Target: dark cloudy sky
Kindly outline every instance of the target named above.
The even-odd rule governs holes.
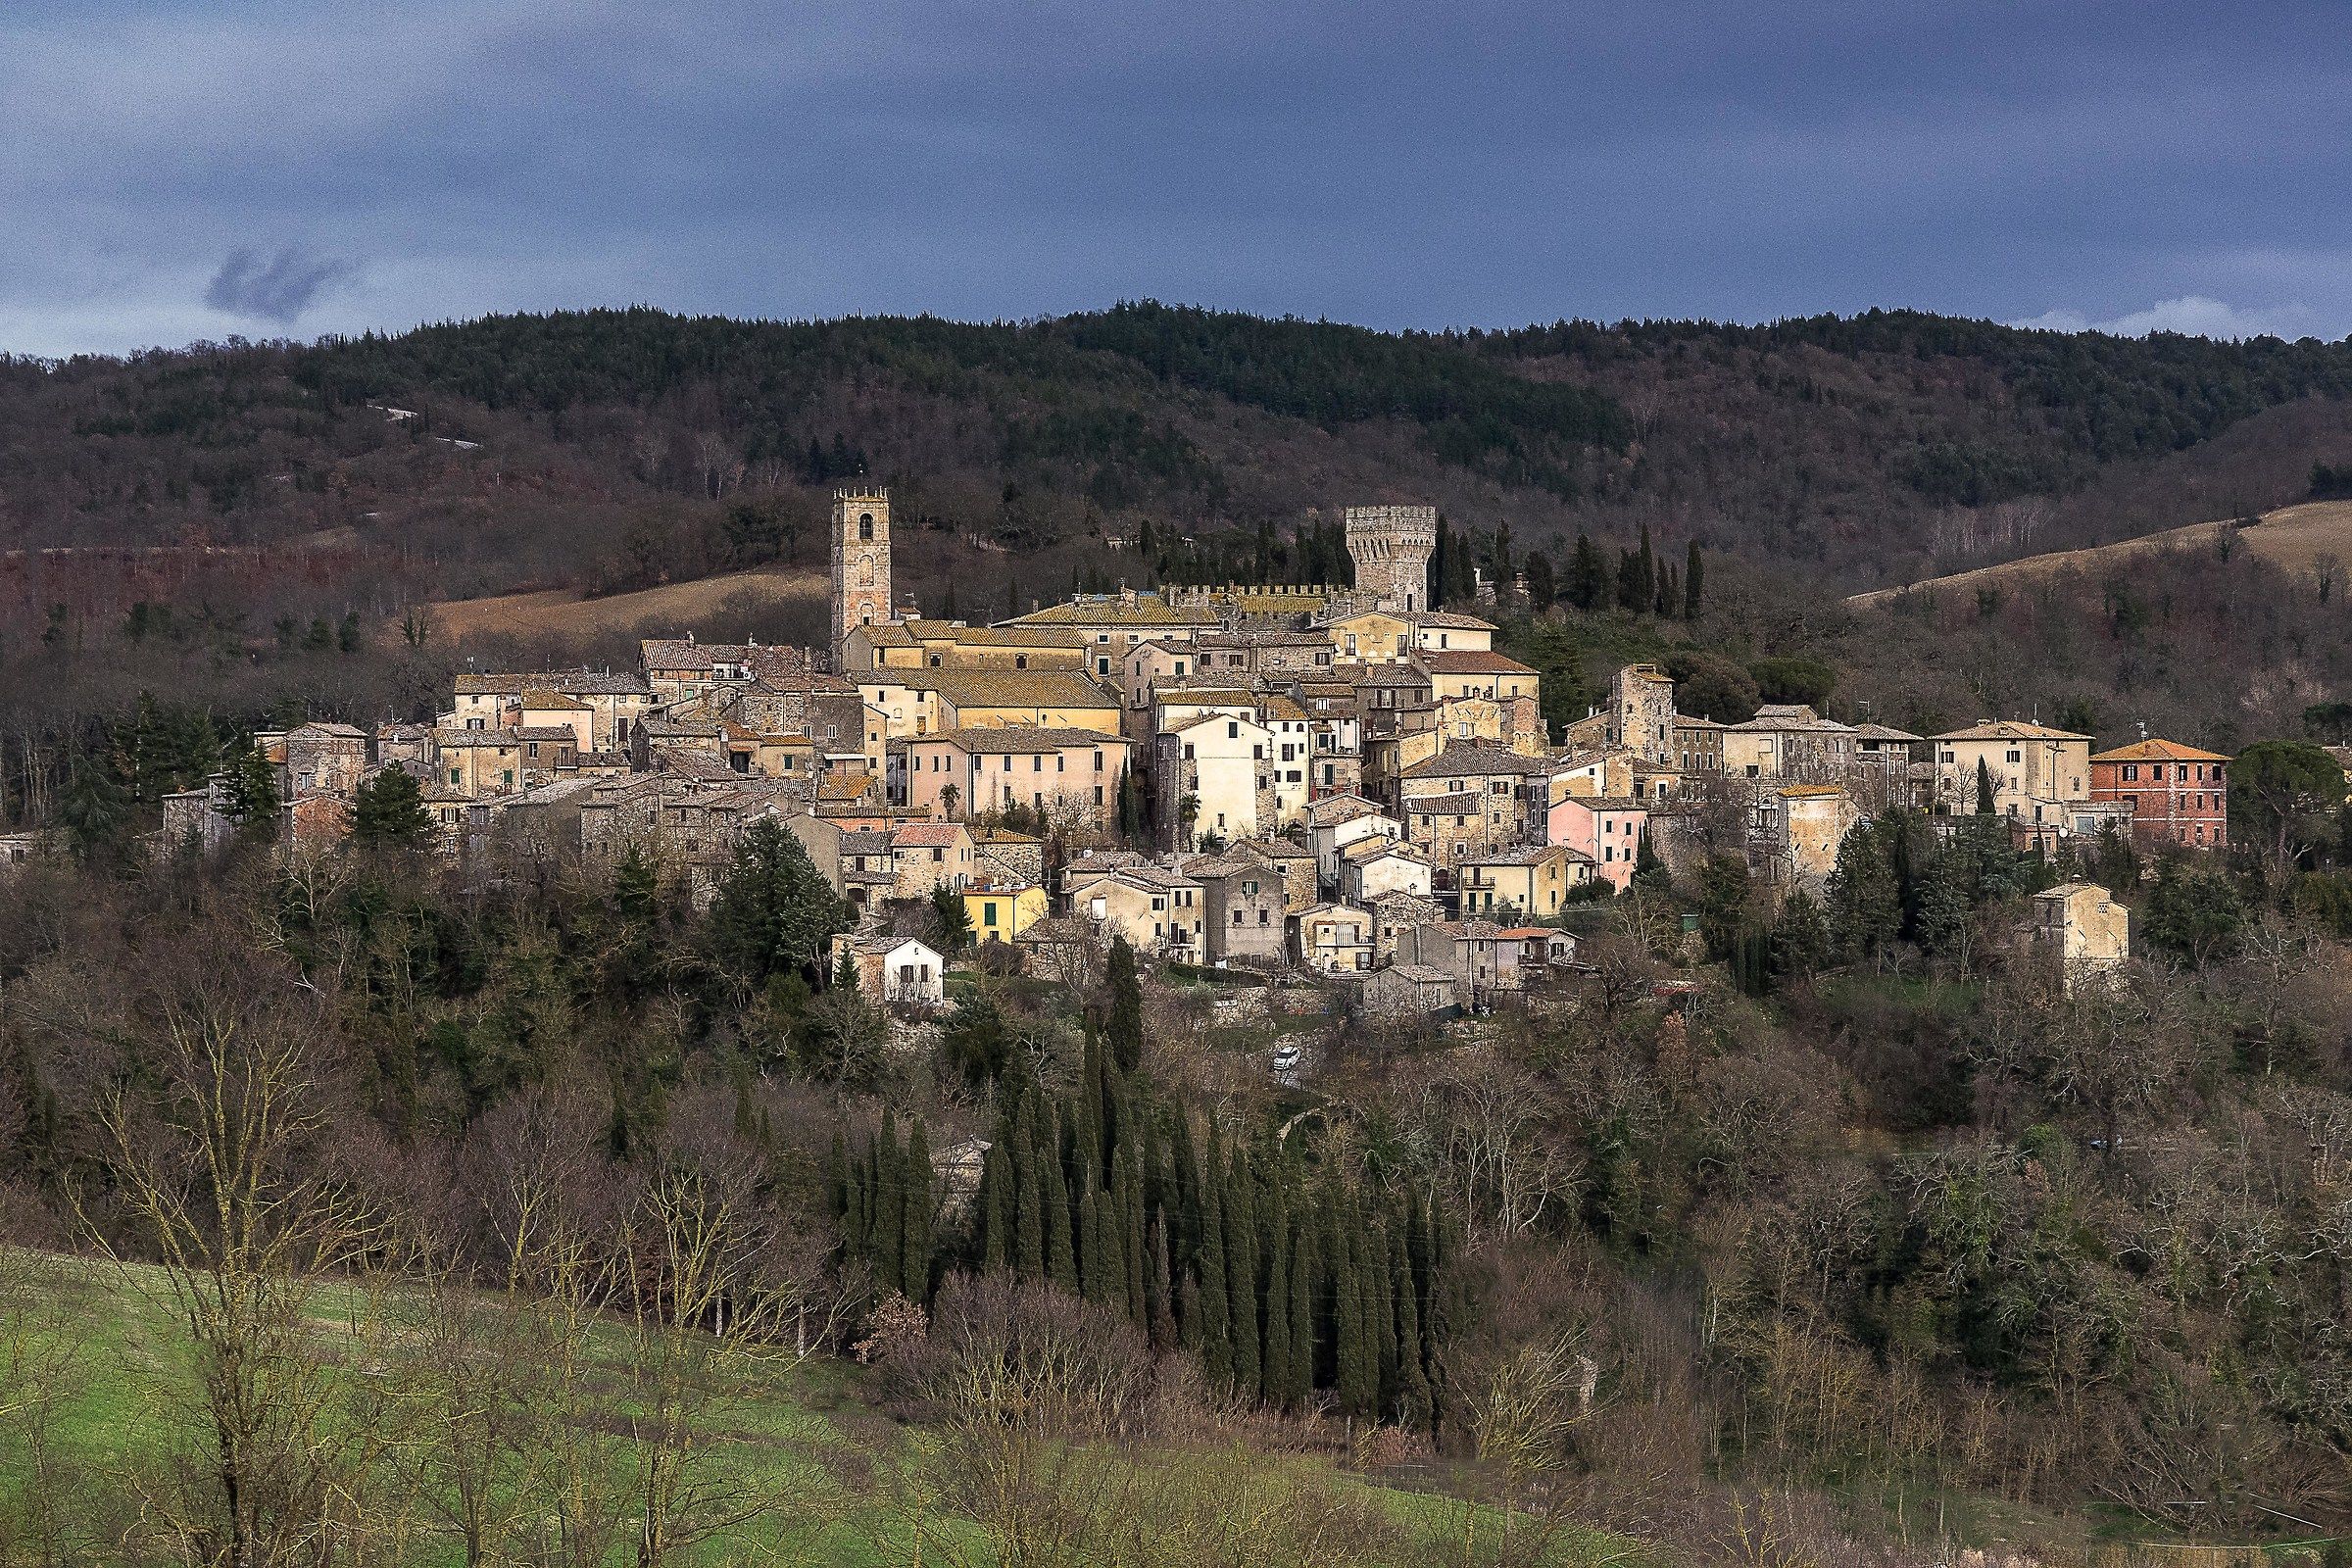
[[[406,0],[362,6],[216,0],[10,0],[0,7],[0,351],[50,355],[243,335],[304,335],[514,309],[644,301],[688,311],[786,316],[926,311],[966,318],[1059,313],[1140,296],[1398,326],[1663,315],[1754,318],[1881,304],[2124,330],[2352,333],[2352,3],[1877,0],[1870,4],[1471,3],[1455,0],[751,4],[711,0]]]

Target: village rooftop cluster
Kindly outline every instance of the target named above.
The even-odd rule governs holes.
[[[2113,826],[2145,846],[2224,844],[2227,757],[2157,739],[2093,755],[2090,737],[2021,719],[1987,719],[1935,737],[1834,721],[1803,706],[1772,706],[1730,725],[1678,712],[1674,681],[1646,663],[1616,670],[1604,706],[1549,734],[1536,670],[1494,650],[1494,624],[1427,603],[1432,507],[1348,508],[1353,587],[1200,586],[1084,595],[987,626],[925,617],[893,597],[888,492],[839,490],[832,505],[831,650],[645,640],[640,669],[466,673],[432,725],[309,723],[257,739],[279,783],[282,842],[299,850],[347,834],[355,792],[382,768],[412,773],[447,856],[517,852],[611,862],[634,847],[707,898],[750,823],[778,817],[861,918],[842,943],[865,986],[890,1003],[939,1003],[947,964],[914,916],[941,891],[959,896],[974,938],[1042,963],[1116,935],[1168,962],[1297,972],[1347,986],[1364,1015],[1439,1013],[1532,988],[1576,958],[1559,917],[1573,903],[1623,893],[1647,856],[1672,868],[1734,848],[1770,887],[1820,886],[1853,825],[1893,806],[1948,820],[1991,809],[2019,848],[2051,851]],[[2034,929],[2078,972],[2120,963],[2129,939],[2122,910],[2102,890],[2076,882],[2039,897]],[[167,800],[166,841],[217,843],[237,827],[226,777]]]

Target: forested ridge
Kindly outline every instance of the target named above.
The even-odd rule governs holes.
[[[305,345],[230,343],[132,358],[0,364],[0,545],[313,541],[325,529],[424,559],[422,589],[470,592],[546,581],[614,582],[634,530],[644,575],[688,577],[731,564],[710,542],[731,505],[771,506],[802,519],[825,485],[853,476],[902,485],[917,510],[983,543],[1078,549],[1152,515],[1195,531],[1281,526],[1356,500],[1432,499],[1466,526],[1510,525],[1523,540],[1634,534],[1775,556],[1852,586],[2040,548],[2110,538],[2300,498],[2315,464],[2352,460],[2341,400],[2352,385],[2352,348],[2334,343],[2062,334],[1898,311],[1766,323],[1567,321],[1504,332],[1396,333],[1143,303],[1036,322],[961,323],[929,318],[751,322],[637,309],[497,317]]]

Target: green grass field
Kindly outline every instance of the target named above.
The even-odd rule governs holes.
[[[775,1497],[775,1509],[677,1555],[682,1564],[783,1562],[814,1565],[996,1564],[990,1537],[953,1505],[941,1434],[898,1423],[877,1406],[874,1377],[836,1358],[750,1367],[699,1409],[691,1446],[726,1488]],[[60,1396],[49,1424],[53,1475],[84,1561],[122,1561],[131,1553],[119,1543],[165,1479],[206,1452],[198,1360],[160,1271],[16,1254],[11,1298],[0,1299],[0,1378],[45,1356],[58,1356]],[[1214,1539],[1244,1536],[1320,1509],[1345,1525],[1345,1543],[1323,1559],[1338,1563],[1493,1563],[1501,1515],[1433,1492],[1377,1485],[1318,1457],[1261,1452],[1214,1436],[1176,1446],[1065,1453],[1066,1485],[1145,1519],[1164,1509],[1168,1539],[1198,1544],[1194,1561],[1222,1560]],[[403,1298],[330,1288],[319,1293],[308,1317],[311,1347],[330,1368],[323,1382],[344,1423],[367,1420],[389,1376],[381,1356],[403,1334]],[[617,1483],[637,1472],[627,1429],[638,1409],[626,1325],[612,1320],[589,1331],[580,1385],[589,1396],[562,1437],[582,1437]],[[1572,1568],[1663,1563],[1617,1537],[1573,1529],[1558,1533],[1544,1560]],[[8,1525],[29,1486],[23,1431],[0,1417],[0,1564],[13,1563]],[[423,1523],[395,1560],[433,1564],[466,1560],[454,1532]],[[634,1521],[618,1532],[607,1561],[634,1562]],[[1240,1549],[1229,1560],[1277,1564],[1299,1559]],[[430,1505],[409,1510],[432,1522]]]

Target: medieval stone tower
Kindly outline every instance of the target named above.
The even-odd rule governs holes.
[[[1400,612],[1428,610],[1428,565],[1436,544],[1437,513],[1433,506],[1395,506],[1391,507],[1348,507],[1345,515],[1346,544],[1354,565],[1356,588],[1373,596],[1381,609]]]
[[[850,630],[861,624],[878,624],[894,619],[890,537],[890,506],[887,489],[875,487],[847,487],[835,491],[832,521],[831,597],[834,612],[834,642],[836,656]]]

